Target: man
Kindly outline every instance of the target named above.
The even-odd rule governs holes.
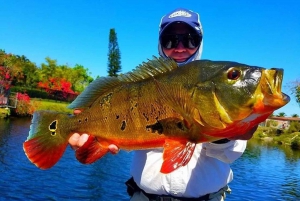
[[[174,200],[188,200],[225,200],[225,191],[230,191],[227,185],[233,178],[233,174],[230,168],[230,164],[242,155],[246,147],[247,140],[251,138],[256,128],[250,132],[242,135],[235,139],[224,139],[210,143],[205,143],[197,144],[193,155],[188,164],[168,174],[161,174],[160,169],[163,159],[163,149],[143,150],[135,151],[132,164],[131,171],[132,179],[126,182],[128,187],[128,191],[131,196],[131,201]],[[179,8],[162,17],[159,30],[159,41],[158,48],[160,56],[173,58],[177,62],[179,66],[201,58],[203,43],[203,32],[198,13],[183,8]],[[75,148],[82,146],[89,136],[85,134],[81,135],[75,134],[70,138],[69,143]],[[118,149],[116,145],[110,145],[110,152],[117,153]]]

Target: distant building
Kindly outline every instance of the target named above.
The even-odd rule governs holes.
[[[300,118],[298,117],[280,117],[272,116],[274,117],[268,117],[270,118],[266,119],[266,121],[261,123],[262,126],[266,126],[269,125],[271,127],[284,130],[289,128],[291,122],[294,121],[299,121],[300,123]]]
[[[7,105],[8,101],[8,95],[7,90],[5,90],[3,86],[0,86],[0,105]]]
[[[10,89],[6,89],[2,86],[0,86],[0,108],[16,108],[17,102],[17,100],[16,93],[14,93],[10,92]]]

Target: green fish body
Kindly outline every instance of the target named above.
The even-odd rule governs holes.
[[[87,133],[91,136],[84,145],[76,151],[76,158],[83,163],[92,163],[108,152],[108,145],[115,144],[121,149],[130,150],[164,147],[164,161],[161,172],[168,173],[187,164],[194,150],[196,143],[206,142],[241,135],[265,119],[277,109],[288,103],[289,97],[281,92],[281,88],[283,73],[283,69],[267,69],[259,67],[246,65],[234,62],[201,60],[192,62],[181,67],[177,66],[176,62],[169,59],[155,58],[140,65],[134,71],[115,77],[103,77],[95,80],[68,107],[73,109],[78,108],[83,111],[77,115],[71,115],[48,111],[38,111],[34,113],[29,135],[24,144],[24,149],[29,160],[41,169],[47,169],[51,167],[59,160],[68,144],[68,140],[73,133]]]

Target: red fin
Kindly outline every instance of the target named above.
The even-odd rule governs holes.
[[[191,142],[185,141],[180,141],[166,140],[164,147],[164,151],[163,156],[164,161],[161,168],[161,172],[166,174],[171,172],[177,169],[182,166],[185,166],[190,160],[193,154],[196,144]]]
[[[58,162],[58,161],[62,156],[68,144],[67,142],[59,144],[55,146],[52,142],[51,146],[45,142],[43,137],[36,137],[31,139],[24,142],[23,144],[23,148],[29,160],[33,163],[38,167],[42,169],[46,169],[50,168]]]
[[[83,146],[76,150],[76,156],[77,160],[84,164],[90,164],[94,162],[102,157],[109,151],[108,147],[108,143],[102,142],[100,143],[95,136],[91,136],[91,134],[88,139]]]

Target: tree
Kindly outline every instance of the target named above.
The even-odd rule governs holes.
[[[281,117],[285,117],[287,115],[283,112],[281,112],[276,116]]]
[[[299,104],[300,106],[300,83],[298,83],[295,87],[295,92],[296,100]]]
[[[300,107],[300,81],[298,80],[296,81],[295,81],[291,83],[290,82],[290,87],[293,95],[294,93],[296,100],[296,101],[299,105]]]
[[[41,64],[40,75],[40,80],[42,81],[46,81],[51,77],[57,77],[58,69],[57,71],[58,64],[57,66],[57,61],[52,59],[48,57],[45,58],[46,62],[47,63],[43,63]],[[67,74],[66,71],[65,74]]]
[[[1,66],[0,64],[0,95],[3,94],[9,95],[7,94],[11,86],[12,77],[10,73],[10,69],[8,67],[4,66]]]
[[[110,29],[109,40],[109,44],[108,61],[108,75],[111,76],[117,76],[117,72],[118,74],[121,70],[121,60],[120,62],[121,57],[119,48],[117,40],[117,33],[116,35],[115,29]]]
[[[87,68],[84,68],[84,66],[77,64],[72,68],[72,73],[69,75],[71,75],[70,80],[72,84],[73,90],[78,92],[82,92],[93,80],[94,79],[90,76]]]

